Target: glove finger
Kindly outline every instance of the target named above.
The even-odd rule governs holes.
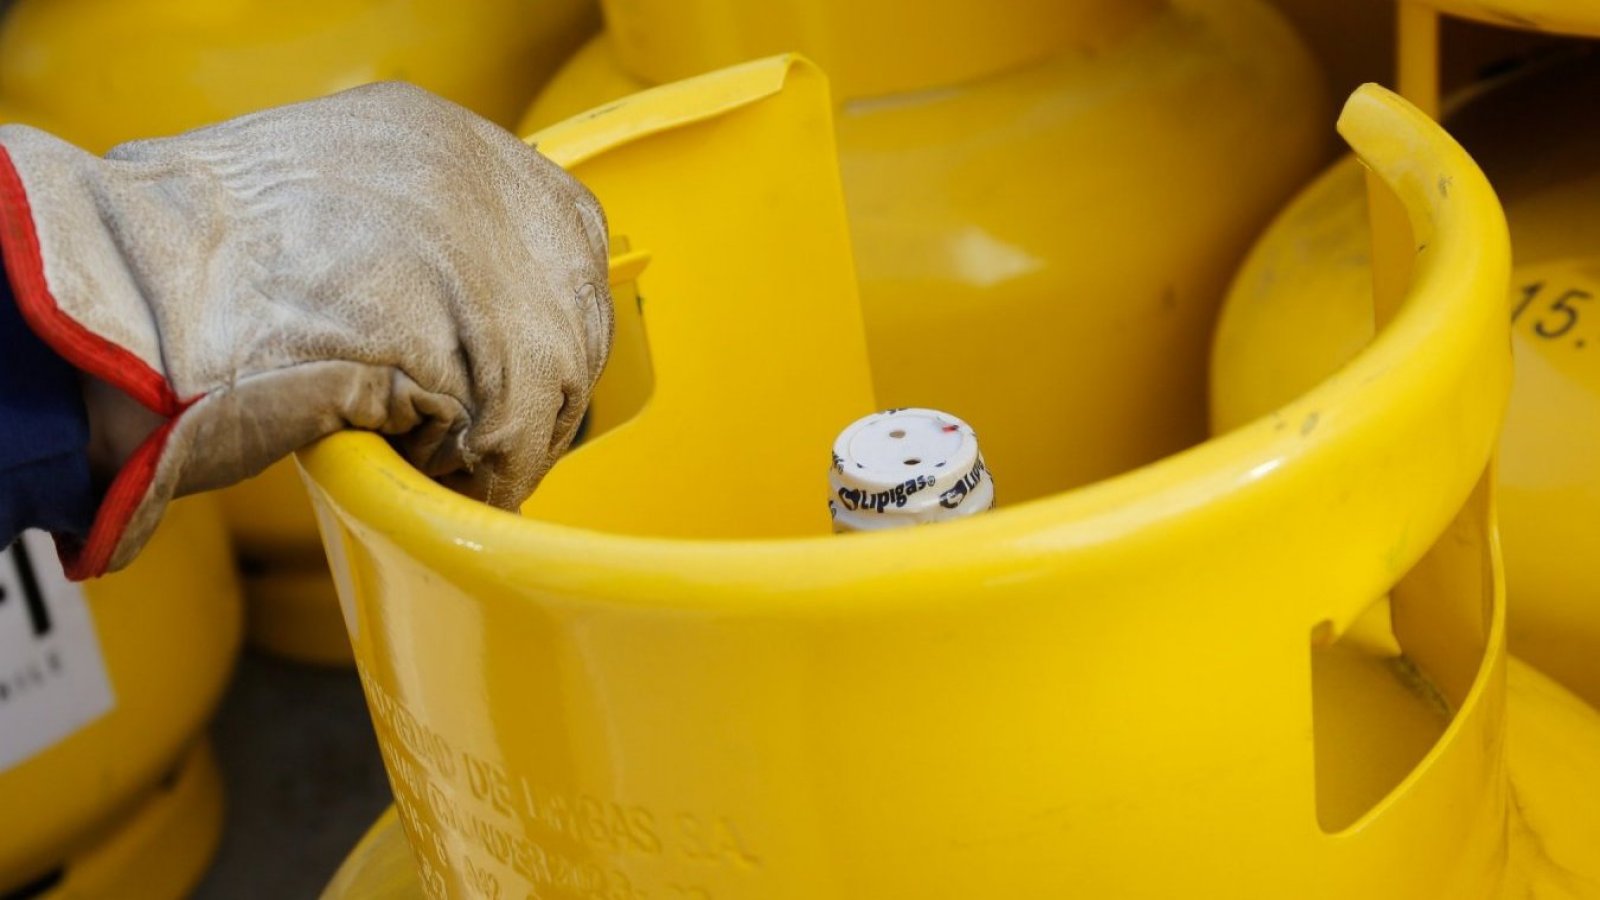
[[[255,475],[282,457],[322,437],[348,427],[418,437],[408,448],[414,456],[444,467],[470,464],[448,438],[466,429],[467,415],[463,407],[450,398],[426,394],[412,380],[388,367],[345,361],[325,361],[297,365],[243,378],[227,388],[206,394],[184,411],[175,424],[162,460],[163,467],[176,466],[174,486],[179,496],[226,486]]]
[[[555,440],[555,433],[566,399],[562,389],[553,383],[530,386],[519,406],[519,415],[493,432],[468,433],[467,440],[479,455],[473,467],[439,479],[442,484],[462,494],[504,509],[515,511],[531,494],[566,447]]]

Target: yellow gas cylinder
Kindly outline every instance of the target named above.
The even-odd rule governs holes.
[[[259,0],[20,0],[7,12],[0,34],[0,99],[14,120],[39,125],[98,152],[127,139],[171,133],[266,107],[383,79],[410,80],[509,127],[561,60],[597,25],[593,0]],[[348,664],[349,651],[311,513],[291,466],[285,465],[224,494],[224,508],[244,565],[251,639],[263,647],[305,661]]]
[[[1516,268],[1507,305],[1518,374],[1501,451],[1501,519],[1510,599],[1509,634],[1513,650],[1593,703],[1600,704],[1600,577],[1589,563],[1600,555],[1600,534],[1592,525],[1600,506],[1600,267],[1600,118],[1582,113],[1600,106],[1600,57],[1592,46],[1574,44],[1569,52],[1478,87],[1449,107],[1446,123],[1484,168],[1504,203],[1515,247]],[[1213,373],[1215,422],[1226,429],[1282,402],[1355,353],[1371,334],[1367,286],[1371,258],[1361,175],[1354,160],[1346,160],[1321,177],[1287,208],[1254,251],[1233,289],[1217,334]],[[1434,77],[1438,10],[1553,31],[1600,36],[1600,7],[1586,0],[1402,5],[1402,88],[1425,106],[1437,103]],[[1436,190],[1448,193],[1453,185],[1441,177]]]
[[[841,427],[876,408],[822,75],[809,63],[790,57],[758,61],[634,95],[536,135],[539,146],[593,188],[628,246],[615,262],[625,366],[602,379],[612,400],[637,409],[561,461],[520,517],[460,498],[409,468],[379,436],[338,434],[301,454],[396,800],[323,896],[330,898],[1060,898],[1599,898],[1600,715],[1507,654],[1490,462],[1511,382],[1504,297],[1509,268],[1505,221],[1481,172],[1427,117],[1377,87],[1353,96],[1339,126],[1426,241],[1380,335],[1297,397],[1222,436],[1113,479],[1023,503],[1005,492],[996,511],[937,525],[832,536],[824,453]],[[959,415],[1051,429],[1050,392],[1034,390],[1031,408],[994,396]],[[986,443],[984,455],[999,474],[1027,465]]]
[[[1042,496],[1146,463],[1204,438],[1204,373],[1208,337],[1226,281],[1275,206],[1311,173],[1325,142],[1326,103],[1315,66],[1280,16],[1259,0],[779,0],[757,4],[725,0],[606,0],[607,28],[556,75],[522,123],[525,133],[642,88],[768,54],[798,50],[818,61],[832,82],[844,185],[877,396],[886,407],[923,406],[964,414],[994,453],[1012,460],[1003,489],[1012,500]],[[1042,401],[1049,414],[1032,420],[1016,413]]]
[[[0,805],[7,823],[0,835],[0,897],[45,900],[112,897],[130,900],[178,900],[199,880],[217,844],[222,825],[222,788],[203,728],[225,686],[239,643],[242,620],[238,585],[215,499],[200,497],[176,502],[139,559],[124,572],[76,586],[65,580],[48,537],[32,532],[0,556]]]
[[[274,105],[310,98],[372,81],[398,79],[414,82],[509,126],[548,75],[591,26],[593,0],[284,0],[18,0],[6,13],[0,36],[0,99],[18,120],[58,129],[66,137],[98,153],[131,138],[168,134]]]

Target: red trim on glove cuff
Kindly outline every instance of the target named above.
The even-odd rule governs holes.
[[[56,545],[67,578],[77,581],[103,575],[128,524],[144,497],[153,479],[168,438],[177,420],[173,418],[153,432],[124,463],[102,499],[88,538],[82,543],[57,536]]]
[[[112,385],[159,415],[175,417],[186,407],[165,378],[134,353],[94,333],[61,310],[46,281],[41,250],[24,185],[7,150],[0,145],[0,254],[19,310],[30,327],[52,349],[79,370]],[[149,489],[173,422],[169,422],[153,433],[125,463],[101,502],[87,539],[79,546],[57,542],[67,575],[76,580],[103,574],[133,514]]]

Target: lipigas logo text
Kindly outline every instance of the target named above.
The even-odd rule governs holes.
[[[838,491],[839,501],[847,511],[873,511],[883,514],[889,507],[904,508],[911,497],[917,493],[933,486],[934,480],[926,475],[913,478],[886,490],[874,492],[869,492],[842,486]]]
[[[986,471],[985,464],[981,456],[969,472],[950,488],[942,493],[939,499],[941,506],[947,509],[954,509],[960,506],[971,490],[981,482]]]

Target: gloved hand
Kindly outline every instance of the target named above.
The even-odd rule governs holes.
[[[602,211],[585,188],[512,135],[461,108],[410,86],[389,83],[261,112],[175,137],[124,144],[100,159],[28,126],[0,126],[0,249],[18,304],[31,328],[81,371],[138,401],[159,423],[110,482],[87,540],[60,549],[72,577],[89,577],[127,564],[145,543],[171,497],[234,483],[321,436],[349,426],[383,432],[420,470],[469,495],[509,509],[523,501],[572,439],[608,353],[613,320],[607,284],[607,233]]]

